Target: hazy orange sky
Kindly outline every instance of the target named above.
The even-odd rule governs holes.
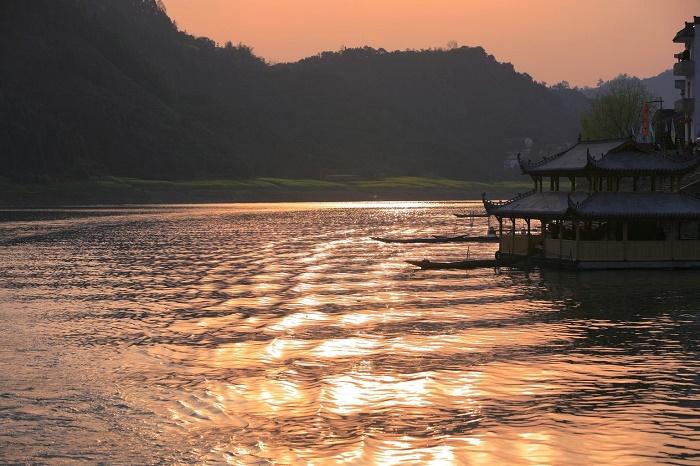
[[[221,43],[229,40],[252,46],[256,54],[271,62],[293,61],[326,50],[365,45],[390,49],[443,47],[450,41],[469,46],[481,45],[499,60],[513,63],[518,71],[527,72],[537,80],[552,84],[565,79],[574,85],[594,85],[599,78],[609,79],[623,72],[647,78],[671,67],[679,47],[671,42],[673,36],[693,14],[700,15],[700,0],[590,0],[582,1],[560,0],[311,0],[164,0],[170,15],[180,27],[195,35],[205,35]]]

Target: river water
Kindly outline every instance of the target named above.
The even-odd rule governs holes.
[[[404,259],[493,258],[494,244],[392,245],[371,241],[375,235],[485,234],[486,218],[471,222],[451,215],[478,206],[476,203],[247,204],[3,211],[0,224],[0,463],[26,462],[56,464],[94,463],[367,464],[700,464],[700,272],[579,272],[532,269],[415,272]]]

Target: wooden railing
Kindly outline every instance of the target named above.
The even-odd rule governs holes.
[[[533,252],[537,245],[542,244],[542,235],[529,235],[517,234],[513,237],[511,234],[505,233],[500,237],[500,246],[499,250],[504,253],[519,255],[528,255]]]
[[[545,257],[551,259],[557,259],[574,261],[576,258],[576,241],[545,238],[544,243],[544,247]]]

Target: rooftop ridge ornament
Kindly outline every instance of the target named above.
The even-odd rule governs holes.
[[[487,212],[488,213],[494,209],[500,207],[502,203],[498,202],[489,200],[486,197],[486,192],[482,192],[482,201]]]
[[[513,203],[519,200],[534,194],[537,193],[537,190],[533,189],[522,193],[518,193],[513,198],[502,201],[494,201],[486,199],[486,193],[482,191],[482,200],[484,204],[488,211],[492,208],[502,207]]]
[[[568,152],[580,143],[576,143],[576,144],[560,152],[554,154],[550,156],[545,156],[540,161],[534,162],[530,162],[528,159],[528,168],[536,168],[546,163],[559,157]]]
[[[590,150],[591,149],[587,149],[587,153],[586,155],[587,161],[587,165],[590,166],[596,166],[596,159],[591,155]]]
[[[527,169],[531,166],[531,162],[529,158],[527,161],[523,161],[521,155],[521,153],[517,153],[517,160],[522,173],[526,173]]]

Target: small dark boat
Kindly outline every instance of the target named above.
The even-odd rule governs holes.
[[[484,218],[489,217],[489,214],[488,214],[484,212],[475,212],[471,213],[463,213],[465,214],[459,213],[455,213],[454,216],[458,218]]]
[[[441,236],[435,235],[435,236],[423,238],[395,238],[373,237],[371,239],[385,243],[415,244],[430,243],[444,243],[463,242],[486,243],[493,243],[498,242],[498,237],[492,236],[471,236],[467,235],[451,236]]]
[[[423,270],[444,270],[455,269],[464,270],[482,268],[494,268],[501,265],[496,259],[486,260],[470,260],[451,262],[434,262],[426,259],[420,260],[422,261],[410,260],[405,261],[412,265],[419,267]]]

